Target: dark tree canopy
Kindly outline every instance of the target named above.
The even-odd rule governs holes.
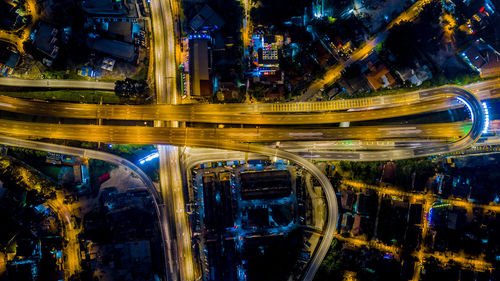
[[[304,13],[304,9],[307,5],[311,4],[311,1],[305,0],[263,0],[261,5],[257,9],[253,9],[251,14],[252,18],[256,23],[264,25],[269,25],[280,26],[284,21],[288,21],[291,17],[296,16],[302,15]]]
[[[148,87],[147,82],[143,80],[135,80],[128,78],[124,79],[126,80],[121,81],[117,81],[115,84],[115,91],[118,96],[126,98],[140,97],[144,96]]]
[[[414,22],[409,22],[405,21],[395,26],[390,30],[387,38],[384,43],[384,47],[396,58],[396,65],[401,67],[408,66],[412,66],[414,61],[420,54],[425,53],[435,54],[439,51],[439,47],[442,30],[440,24],[441,4],[432,2],[434,3],[426,5],[423,9],[418,20]]]

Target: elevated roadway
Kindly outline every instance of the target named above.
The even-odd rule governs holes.
[[[419,98],[447,95],[453,95],[460,99],[470,111],[472,122],[470,131],[457,141],[446,143],[432,143],[428,146],[420,147],[411,147],[397,148],[385,151],[328,152],[333,154],[325,155],[307,153],[309,158],[318,159],[337,159],[359,161],[364,161],[390,159],[399,159],[425,156],[440,153],[444,153],[464,149],[474,143],[480,136],[485,124],[484,116],[480,102],[476,96],[462,87],[449,86],[441,88],[427,90],[418,92]],[[206,138],[192,139],[186,137],[183,141],[172,137],[173,145],[225,149],[262,154],[271,157],[277,157],[290,160],[302,166],[318,179],[323,187],[326,196],[329,216],[323,239],[318,247],[304,276],[303,280],[311,280],[321,263],[329,248],[335,229],[335,223],[338,215],[336,198],[334,191],[325,175],[306,159],[296,154],[271,147],[260,146],[234,141],[230,139],[212,139]],[[22,123],[17,123],[18,127],[14,129],[9,125],[2,127],[2,134],[10,134],[25,137],[39,137],[86,140],[93,137],[88,130],[76,131],[72,128],[65,126],[88,126],[86,125],[70,125],[48,124],[42,126],[54,126],[50,128],[35,129],[42,124]],[[110,131],[109,135],[118,137],[123,133]],[[141,127],[138,132],[152,128]],[[102,141],[103,135],[97,135],[96,138]],[[142,134],[138,133],[135,140],[139,140]],[[18,122],[5,120],[1,122]],[[173,141],[181,141],[177,144]]]
[[[459,139],[466,135],[471,126],[468,122],[443,123],[431,124],[422,124],[407,126],[396,125],[376,126],[366,126],[343,128],[263,128],[182,128],[126,126],[77,125],[69,124],[37,123],[18,121],[0,120],[0,134],[29,138],[69,139],[73,140],[97,142],[129,144],[171,144],[181,146],[187,146],[192,141],[211,141],[215,143],[223,141],[228,141],[248,143],[267,143],[277,141],[309,141],[314,140],[318,141],[339,140],[392,140],[405,138],[442,140]]]
[[[351,121],[359,121],[394,117],[415,114],[431,111],[446,110],[459,105],[454,97],[453,86],[444,86],[437,88],[412,92],[405,94],[323,102],[244,104],[197,104],[175,105],[166,104],[148,105],[100,105],[94,104],[60,103],[56,102],[50,103],[33,101],[3,96],[0,96],[0,110],[29,114],[66,118],[107,119],[132,120],[154,120],[214,123],[251,124],[257,125],[268,124],[324,124]],[[500,87],[500,79],[468,85],[469,89],[481,99],[486,99],[499,96],[500,92],[491,90],[496,87]]]

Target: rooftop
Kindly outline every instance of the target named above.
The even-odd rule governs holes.
[[[101,38],[87,38],[87,46],[91,49],[98,51],[105,54],[131,62],[135,58],[135,54],[134,45],[120,41]]]
[[[48,56],[54,59],[57,55],[60,48],[56,45],[58,42],[57,36],[58,32],[57,28],[55,28],[47,24],[42,22],[40,23],[38,28],[35,32],[35,36],[33,41],[33,45],[39,50]]]

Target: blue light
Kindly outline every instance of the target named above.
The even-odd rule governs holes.
[[[482,133],[484,134],[488,132],[490,119],[489,118],[489,113],[487,105],[484,101],[482,104],[484,111],[484,118],[485,124]]]
[[[428,226],[431,227],[432,221],[432,216],[433,208],[431,208],[428,215],[428,222],[429,222]]]
[[[113,147],[113,144],[108,144],[108,147],[111,148]]]
[[[159,157],[159,153],[157,152],[155,152],[139,160],[140,164],[145,164],[143,163],[148,162],[154,159]]]
[[[474,121],[474,115],[471,107],[463,98],[459,97],[457,97],[458,101],[459,101],[464,104],[465,104],[469,111],[471,115],[471,120]]]

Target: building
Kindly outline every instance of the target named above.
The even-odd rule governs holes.
[[[4,1],[0,1],[0,28],[5,29],[13,29],[21,25],[23,17],[18,14],[18,7],[10,4]]]
[[[90,264],[92,270],[98,270],[100,275],[100,280],[154,280],[152,272],[152,263],[150,242],[147,240],[140,240],[121,243],[99,245],[101,244],[92,244],[89,250]]]
[[[193,31],[198,31],[203,29],[207,30],[214,29],[218,29],[224,25],[224,20],[211,8],[206,4],[200,11],[200,12],[191,19],[189,25]]]
[[[127,8],[125,5],[125,1],[121,0],[82,0],[81,4],[84,11],[89,14],[100,15],[125,15],[128,13]]]
[[[401,70],[396,72],[402,81],[410,83],[416,86],[420,86],[423,82],[432,78],[432,73],[429,68],[425,65],[421,66],[421,68],[418,64],[416,68],[411,68],[407,67]]]
[[[89,48],[104,54],[120,59],[124,60],[128,62],[132,62],[136,57],[134,45],[127,43],[119,41],[102,38],[87,38],[87,45]]]
[[[268,101],[274,101],[279,100],[284,98],[284,92],[285,89],[283,84],[273,84],[271,88],[270,86],[265,93],[265,100]]]
[[[38,28],[34,31],[33,38],[33,45],[40,51],[49,57],[53,59],[57,57],[59,51],[58,42],[57,36],[59,32],[58,32],[57,28],[51,26],[45,23],[41,22]]]
[[[209,73],[209,62],[208,39],[202,38],[194,38],[189,40],[189,66],[191,86],[191,95],[198,97],[207,97],[211,96],[211,89]]]
[[[284,42],[284,38],[282,35],[264,34],[255,34],[252,38],[253,47],[254,51],[254,63],[257,67],[257,72],[261,75],[267,76],[270,75],[275,75],[279,70],[279,60],[282,55],[281,53]]]
[[[341,205],[344,210],[348,210],[350,211],[354,208],[352,208],[355,198],[354,192],[350,190],[341,190]]]
[[[354,220],[352,214],[346,213],[344,213],[342,217],[341,224],[341,233],[346,233],[350,232],[353,226]]]
[[[477,1],[474,6],[479,5],[480,7],[475,14],[473,14],[469,20],[467,22],[468,27],[470,28],[473,34],[477,31],[483,29],[492,23],[494,17],[493,14],[495,13],[495,9],[493,3],[490,1],[484,1],[482,4],[478,3],[482,1]]]
[[[277,198],[287,196],[291,193],[291,178],[288,170],[264,170],[262,171],[249,171],[240,173],[241,183],[241,198],[244,200],[248,200],[262,198]]]
[[[107,22],[103,23],[103,28],[107,31],[110,38],[128,43],[133,43],[133,24],[132,22],[124,21],[110,21],[112,22]]]
[[[369,229],[373,229],[373,225],[371,225],[368,218],[363,216],[357,215],[355,215],[352,230],[352,234],[355,236],[366,234],[371,230]]]
[[[470,67],[479,72],[482,78],[490,77],[500,75],[500,53],[481,39],[478,39],[472,46],[462,53],[462,56],[467,63],[468,63]]]
[[[0,42],[0,66],[4,65],[10,68],[13,68],[18,64],[20,57],[19,53],[13,48],[9,48],[9,45],[3,42]]]
[[[219,230],[222,228],[232,227],[234,224],[232,200],[230,179],[232,175],[228,172],[220,172],[217,179],[214,173],[208,173],[202,176],[203,184],[203,198],[204,214],[205,228],[208,230]]]
[[[395,79],[391,74],[389,70],[384,64],[380,63],[376,64],[376,65],[369,63],[369,72],[365,75],[370,87],[375,91],[381,88],[389,88],[395,85]]]
[[[219,88],[217,94],[218,99],[221,101],[230,101],[237,100],[239,96],[239,90],[234,82],[219,82]]]

